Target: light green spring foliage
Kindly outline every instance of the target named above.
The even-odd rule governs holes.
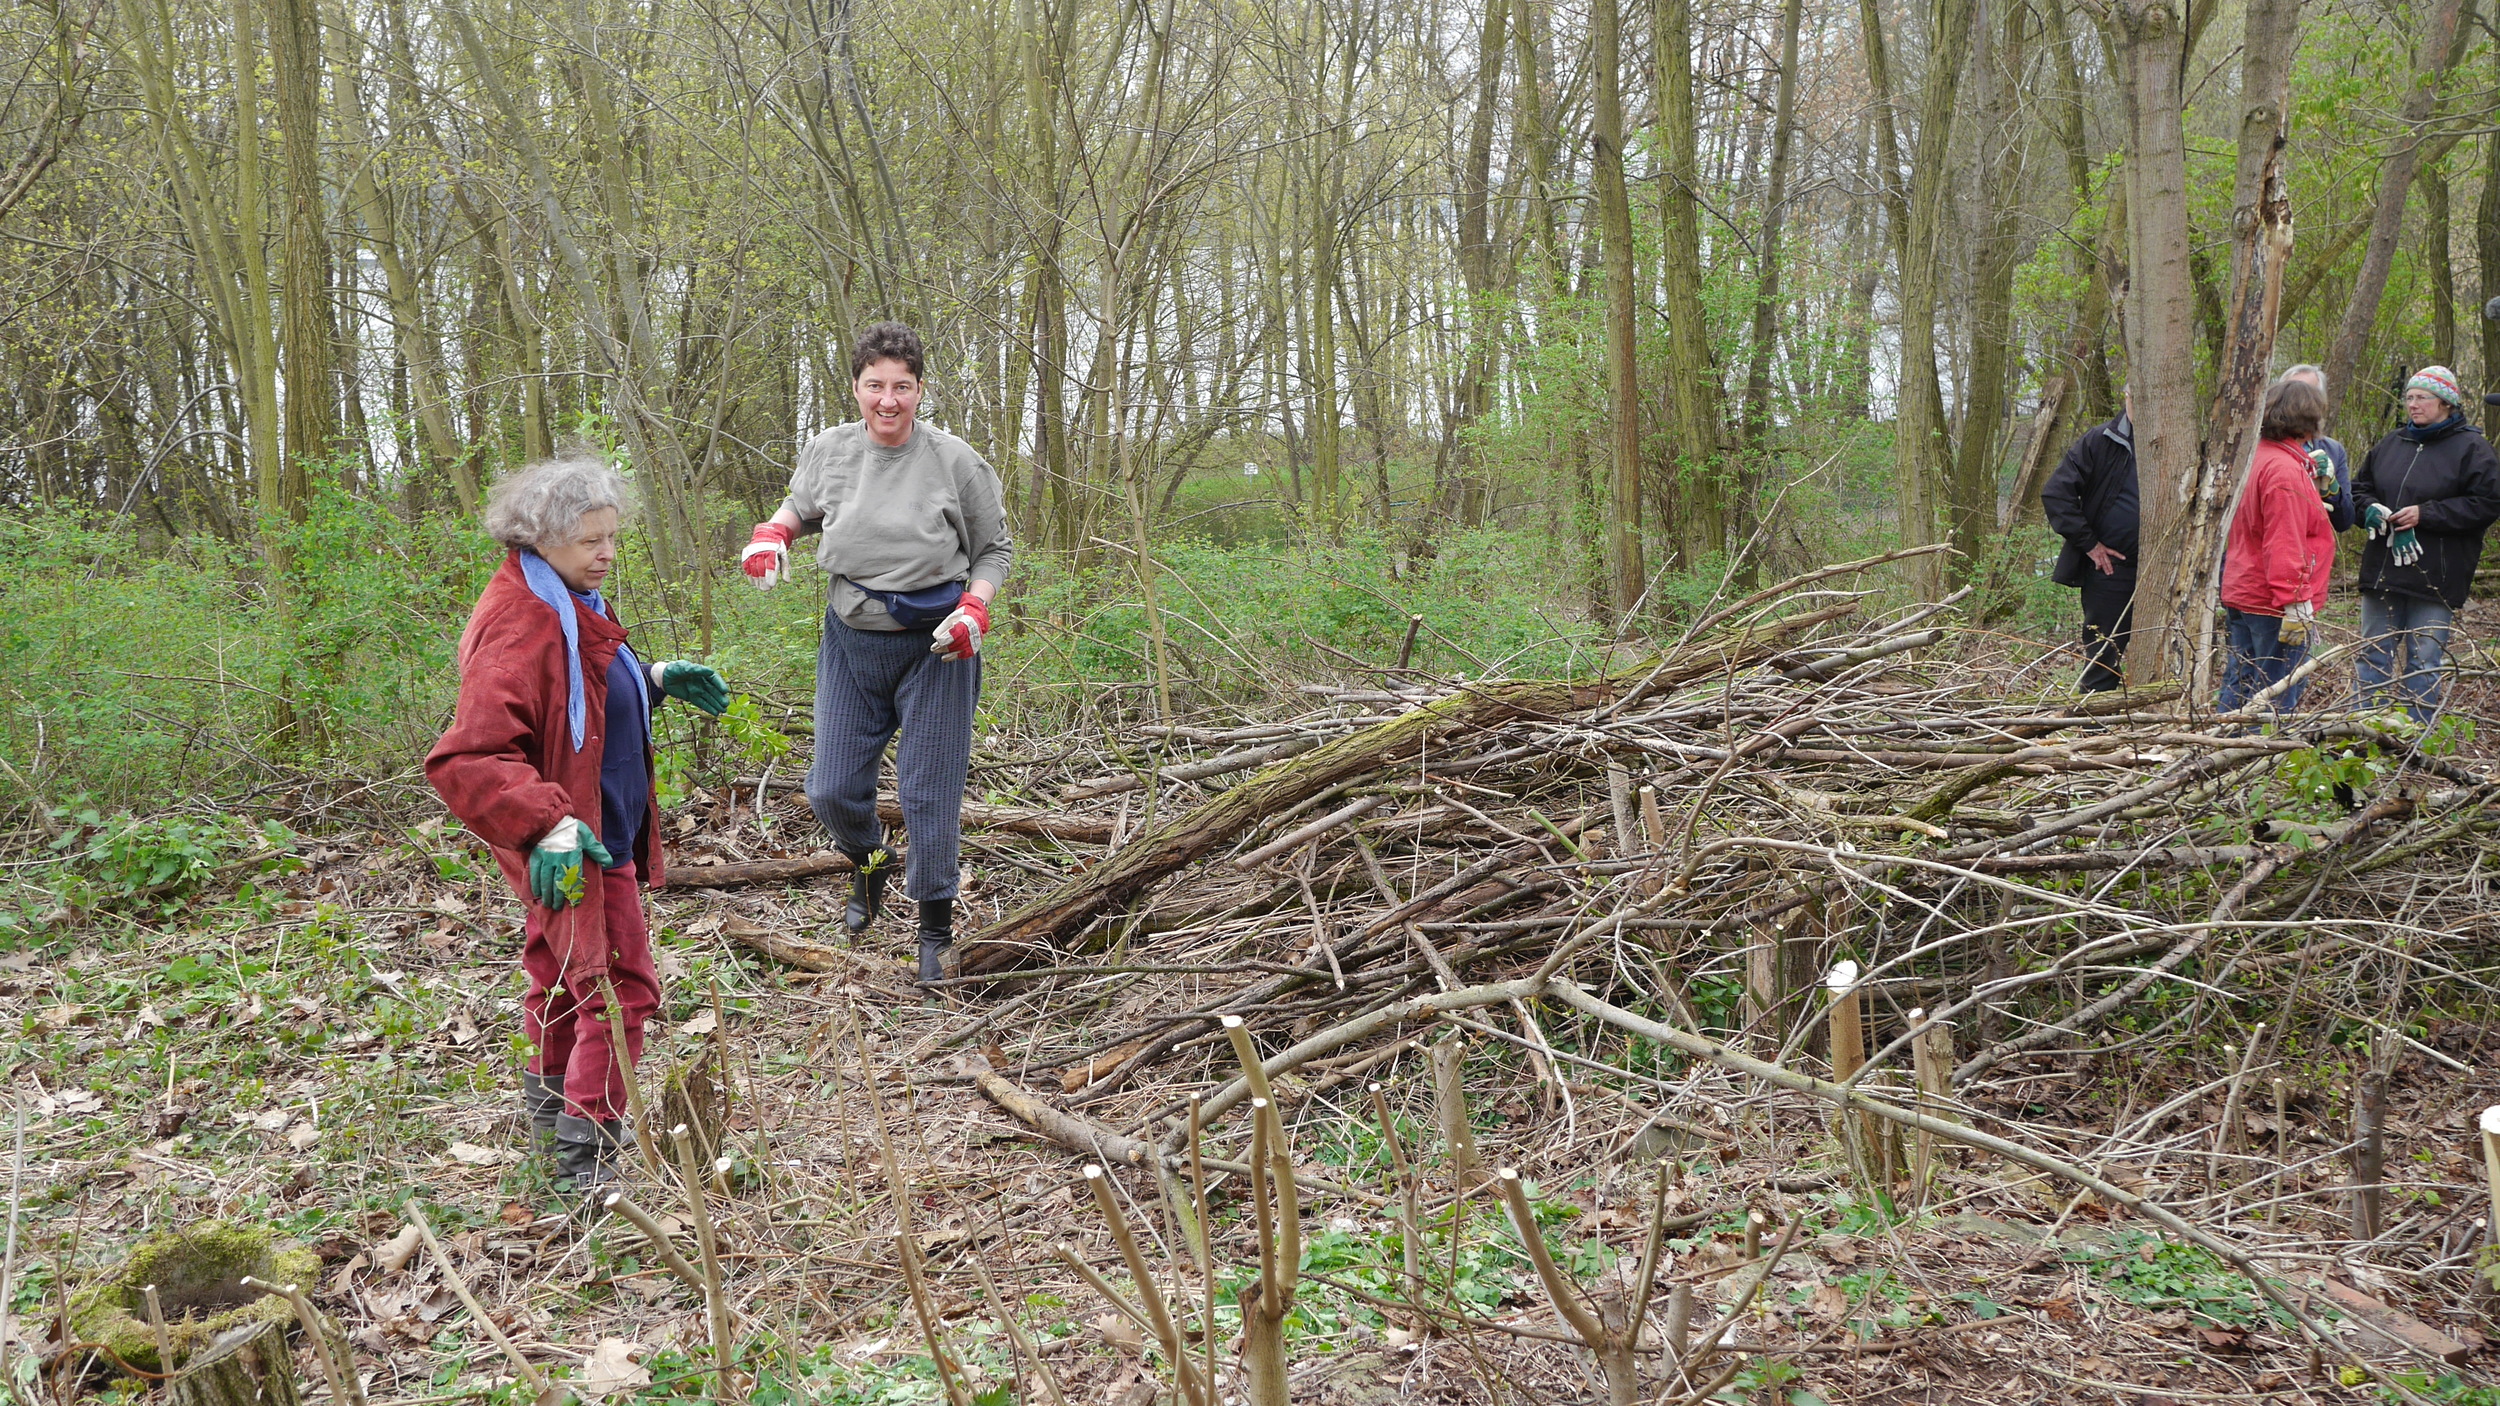
[[[340,493],[323,494],[310,521],[286,534],[296,548],[290,611],[272,606],[255,553],[194,535],[142,554],[127,531],[78,515],[37,513],[0,520],[0,750],[19,775],[0,774],[14,806],[31,784],[49,805],[149,812],[179,797],[217,798],[294,776],[407,781],[449,720],[457,688],[456,645],[470,609],[502,552],[467,525],[435,516],[414,519]],[[1595,635],[1536,535],[1485,529],[1444,535],[1430,556],[1412,558],[1379,537],[1356,535],[1339,547],[1179,538],[1156,547],[1175,688],[1194,705],[1253,707],[1271,703],[1278,680],[1394,661],[1411,613],[1427,617],[1411,662],[1432,672],[1547,677],[1589,668]],[[1019,573],[1000,632],[986,650],[988,725],[1015,727],[1064,721],[1090,692],[1153,678],[1147,617],[1129,564],[1110,555],[1079,570],[1035,560]],[[677,708],[663,713],[663,745],[710,733],[725,755],[754,765],[776,753],[769,723],[807,708],[822,617],[823,578],[811,570],[773,593],[754,593],[724,571],[714,585],[714,661],[744,701],[727,729]],[[639,644],[654,657],[693,657],[698,635],[692,588],[662,599],[631,541],[610,590]]]

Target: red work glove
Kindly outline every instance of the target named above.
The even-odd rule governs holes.
[[[947,662],[958,662],[975,658],[990,627],[986,602],[968,592],[962,596],[956,609],[939,624],[935,630],[931,650]]]
[[[793,530],[776,522],[768,521],[756,525],[749,545],[743,551],[740,564],[743,571],[758,589],[769,589],[776,585],[788,572],[788,549],[795,536]]]

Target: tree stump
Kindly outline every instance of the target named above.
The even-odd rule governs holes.
[[[111,1277],[89,1284],[71,1297],[69,1319],[78,1338],[104,1344],[123,1361],[146,1372],[169,1372],[230,1330],[267,1321],[292,1324],[295,1310],[285,1298],[246,1288],[240,1282],[245,1276],[272,1283],[314,1284],[321,1263],[315,1254],[277,1238],[267,1227],[248,1227],[212,1220],[141,1240]],[[156,1285],[176,1362],[161,1363],[155,1330],[142,1316],[143,1288]]]
[[[730,1094],[714,1048],[709,1046],[675,1064],[663,1081],[658,1132],[663,1132],[682,1124],[692,1131],[698,1153],[706,1164],[723,1154]]]
[[[203,1351],[195,1355],[181,1373],[166,1384],[166,1406],[299,1406],[300,1396],[293,1374],[293,1357],[286,1343],[285,1324],[274,1320],[260,1320],[231,1329],[212,1339]]]

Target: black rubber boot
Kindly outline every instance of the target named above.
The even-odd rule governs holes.
[[[568,1185],[587,1214],[595,1214],[606,1191],[622,1179],[622,1152],[628,1136],[622,1119],[596,1121],[560,1113],[556,1121],[557,1180]]]
[[[953,899],[923,900],[918,905],[919,968],[918,979],[924,983],[945,979],[944,959],[947,949],[953,940]]]
[[[855,867],[851,893],[845,910],[844,923],[846,931],[854,936],[864,933],[872,926],[882,909],[882,898],[888,880],[898,861],[889,848],[881,845],[863,856],[852,855]]]
[[[523,1106],[530,1131],[533,1151],[540,1156],[552,1156],[557,1150],[556,1123],[564,1108],[563,1079],[561,1075],[542,1075],[524,1071],[522,1075]]]

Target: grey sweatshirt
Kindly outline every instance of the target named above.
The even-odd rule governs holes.
[[[822,531],[816,559],[834,578],[831,604],[836,617],[853,628],[884,631],[901,630],[878,601],[857,588],[910,592],[950,581],[986,580],[1004,586],[1013,552],[999,475],[962,438],[924,422],[915,425],[911,438],[897,449],[875,444],[859,421],[826,429],[802,448],[784,505],[800,517],[802,533]]]

